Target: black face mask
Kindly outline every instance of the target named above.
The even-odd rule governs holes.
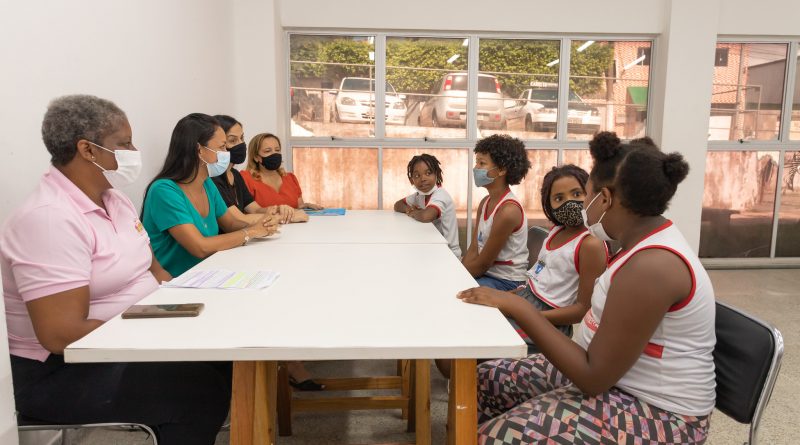
[[[273,171],[279,169],[282,163],[282,155],[279,153],[275,153],[268,156],[262,158],[261,162],[265,169]]]
[[[246,158],[246,145],[243,141],[242,143],[236,145],[228,150],[230,154],[230,164],[240,164],[244,162]]]
[[[582,201],[570,200],[565,202],[559,207],[553,210],[553,215],[558,223],[564,226],[571,227],[576,227],[583,224],[583,220],[581,212],[583,205]]]

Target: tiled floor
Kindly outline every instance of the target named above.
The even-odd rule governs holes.
[[[799,442],[797,420],[800,414],[795,398],[800,396],[800,298],[800,270],[747,270],[743,271],[710,271],[718,299],[727,302],[776,325],[783,334],[786,346],[783,366],[772,399],[761,424],[759,442],[763,444],[793,444]],[[294,420],[295,436],[288,438],[280,438],[278,444],[294,445],[357,444],[413,441],[413,435],[405,433],[405,424],[396,411],[363,411],[350,413],[298,414]],[[391,373],[394,369],[394,362],[386,361],[358,362],[345,361],[319,363],[309,366],[316,375],[377,375],[381,373]],[[743,443],[747,438],[747,427],[736,423],[719,412],[712,416],[709,444],[720,445]],[[446,399],[445,380],[433,369],[432,398],[431,408],[434,444],[443,444],[445,435]],[[89,445],[112,444],[128,445],[148,443],[142,434],[94,430],[77,434],[73,443]],[[228,434],[224,432],[218,436],[217,445],[228,444]]]

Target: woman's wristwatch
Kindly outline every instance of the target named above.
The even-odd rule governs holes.
[[[242,245],[246,245],[249,241],[250,239],[250,237],[246,228],[241,229],[244,233],[244,240],[242,244]]]

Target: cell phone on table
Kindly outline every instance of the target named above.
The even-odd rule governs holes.
[[[197,317],[204,308],[204,303],[186,303],[184,304],[171,304],[149,305],[133,305],[121,314],[123,319],[150,318],[190,317]]]

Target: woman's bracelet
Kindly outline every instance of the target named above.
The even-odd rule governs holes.
[[[241,229],[244,233],[244,240],[242,244],[242,245],[246,245],[250,239],[249,234],[246,228]]]

